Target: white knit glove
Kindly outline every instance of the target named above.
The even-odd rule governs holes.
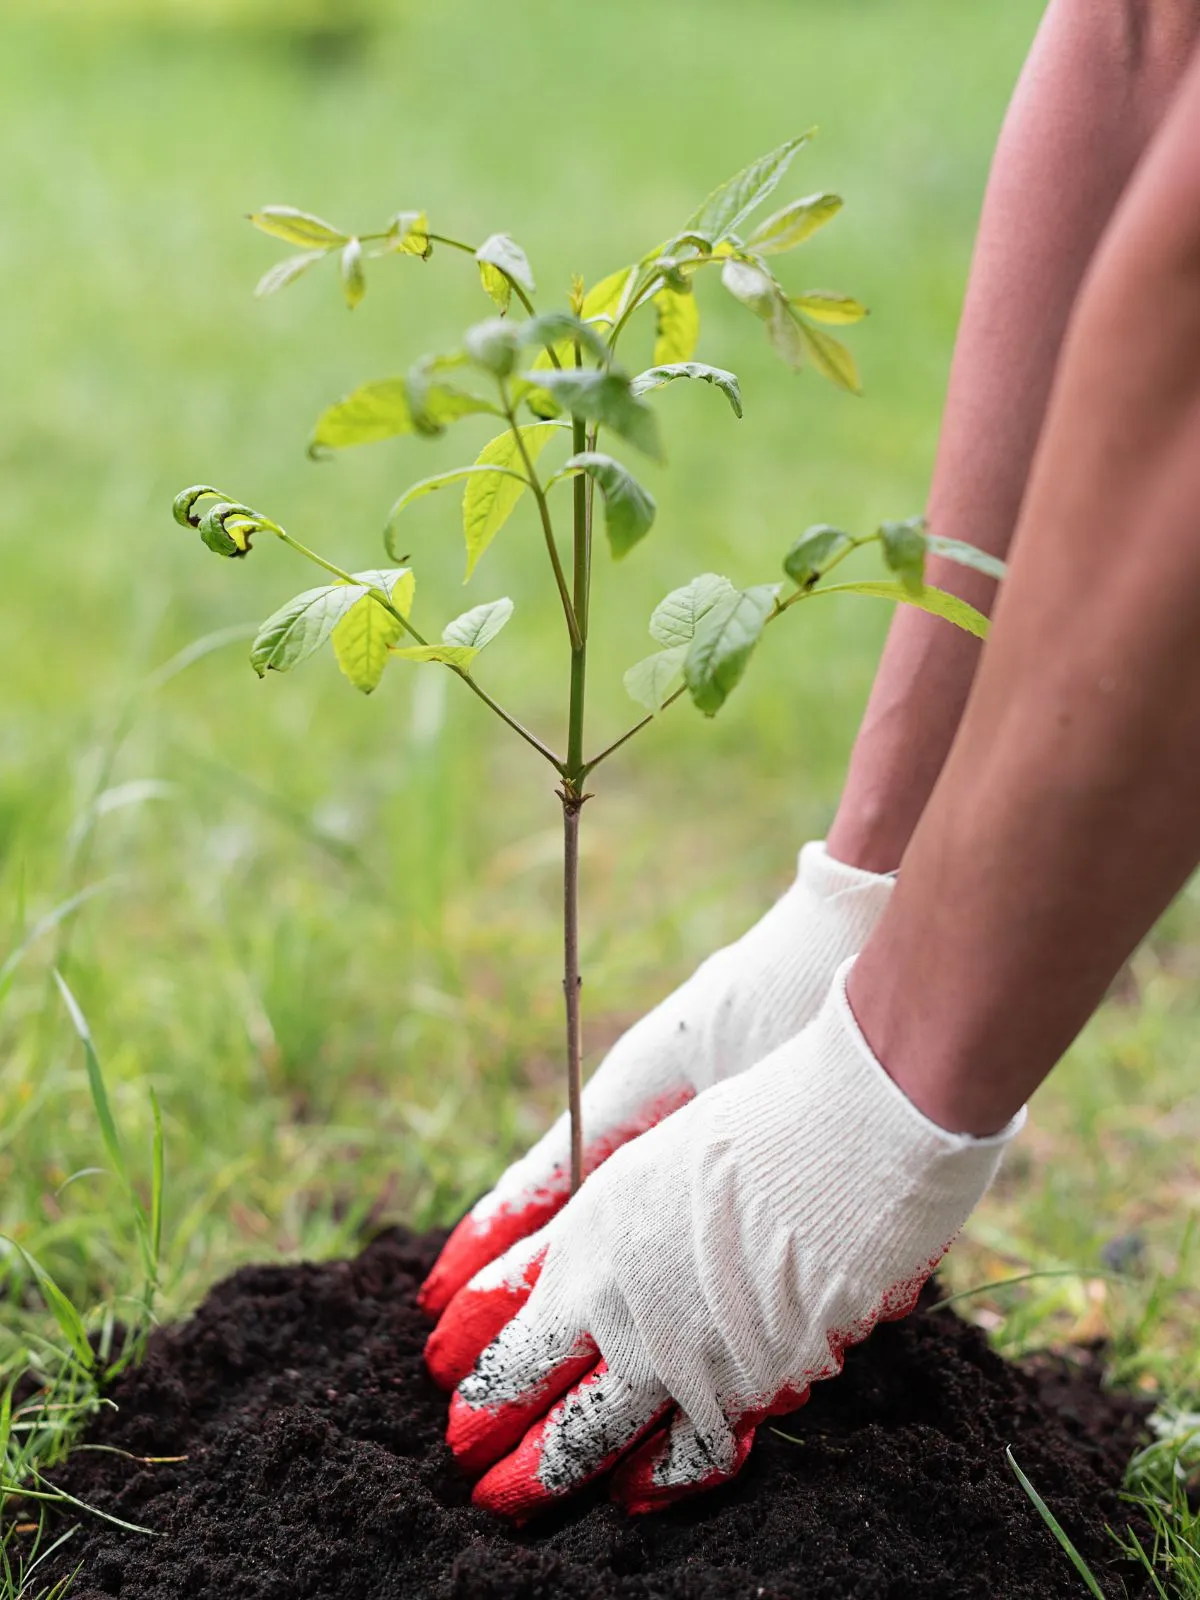
[[[711,1085],[747,1070],[814,1017],[841,962],[861,949],[890,895],[893,879],[845,865],[828,856],[823,843],[810,843],[800,852],[797,879],[775,906],[736,943],[717,952],[683,985],[618,1040],[586,1086],[582,1103],[585,1173],[593,1172],[607,1157]],[[569,1123],[565,1114],[459,1223],[420,1293],[423,1309],[438,1315],[466,1282],[515,1243],[542,1227],[565,1203],[569,1194]],[[464,1375],[452,1362],[433,1371],[448,1388]],[[502,1307],[492,1331],[505,1320]]]
[[[486,1272],[509,1283],[512,1317],[452,1397],[448,1442],[469,1472],[488,1471],[475,1488],[475,1503],[522,1521],[623,1460],[614,1483],[616,1499],[638,1512],[725,1481],[740,1469],[761,1419],[802,1405],[813,1382],[840,1373],[845,1348],[865,1338],[878,1320],[902,1317],[989,1184],[1023,1112],[1001,1133],[985,1140],[946,1132],[921,1114],[874,1059],[844,996],[847,962],[819,1015],[805,1031],[738,1078],[718,1085],[612,1157],[544,1230]],[[462,1302],[470,1321],[469,1291],[445,1313],[451,1333]]]

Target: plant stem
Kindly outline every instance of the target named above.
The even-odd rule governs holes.
[[[548,502],[528,451],[506,385],[502,385],[503,410],[516,442],[530,487],[538,507],[544,538],[562,605],[573,652],[580,650],[583,641],[571,594],[568,588],[558,551]]]
[[[571,1133],[571,1194],[576,1192],[583,1180],[581,977],[579,955],[579,817],[588,796],[582,788],[586,774],[583,757],[591,556],[591,518],[586,474],[578,474],[573,484],[572,609],[577,626],[572,640],[568,719],[568,739],[564,781],[560,791],[564,820],[564,982],[567,1040],[568,1098]],[[587,447],[587,426],[584,418],[572,418],[573,452],[578,454]],[[582,366],[582,348],[576,341],[575,365]]]
[[[559,792],[563,807],[564,830],[564,991],[566,1017],[568,1066],[568,1102],[570,1125],[570,1188],[573,1195],[583,1182],[582,1073],[581,978],[579,958],[579,833],[580,813],[586,797],[575,793],[567,782]]]

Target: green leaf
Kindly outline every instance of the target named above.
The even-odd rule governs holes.
[[[368,592],[351,606],[332,631],[333,650],[340,669],[353,685],[365,694],[370,694],[378,685],[387,662],[389,649],[403,634],[403,626]],[[408,616],[415,593],[415,578],[408,568],[366,571],[354,575],[358,582],[385,593],[402,616]]]
[[[520,326],[525,345],[536,346],[560,345],[570,350],[573,362],[573,347],[577,341],[584,352],[599,361],[607,357],[608,347],[602,338],[582,319],[564,311],[552,311],[538,315]]]
[[[429,386],[423,391],[420,418],[423,426],[420,431],[410,396],[410,379],[393,378],[365,384],[327,409],[317,421],[309,445],[310,454],[325,449],[341,449],[423,431],[440,431],[444,425],[465,416],[476,414],[496,414],[496,407],[490,402],[445,386]]]
[[[624,466],[609,455],[596,452],[582,452],[573,456],[565,463],[564,471],[580,470],[587,473],[599,486],[604,497],[606,531],[614,559],[620,559],[648,532],[654,521],[657,509],[655,499],[634,478]]]
[[[511,430],[492,439],[483,449],[474,464],[476,468],[502,468],[502,472],[479,472],[468,478],[463,501],[463,522],[467,553],[466,580],[470,578],[484,552],[511,515],[527,486],[523,471],[524,463],[515,437]],[[561,431],[554,422],[523,425],[519,430],[528,456],[534,462],[553,436]]]
[[[829,525],[814,525],[801,534],[794,542],[784,559],[783,566],[786,573],[801,588],[812,586],[832,560],[851,548],[853,541],[848,533]]]
[[[623,679],[624,686],[631,699],[656,714],[682,682],[682,671],[688,648],[685,642],[658,652],[638,662],[625,673]]]
[[[491,318],[470,328],[464,336],[464,348],[470,360],[498,378],[507,379],[517,367],[519,354],[524,343],[522,327],[503,318]]]
[[[317,421],[310,440],[310,451],[320,448],[338,449],[412,433],[414,429],[406,382],[396,377],[364,384],[326,410]]]
[[[479,262],[479,270],[482,287],[497,307],[502,317],[506,315],[511,305],[512,287],[510,279],[496,267],[486,262]]]
[[[736,416],[740,419],[744,415],[739,381],[734,373],[702,363],[684,361],[650,368],[633,378],[630,385],[632,393],[638,396],[680,379],[687,379],[706,382],[720,390],[726,397]]]
[[[979,572],[998,581],[1002,581],[1006,575],[1007,568],[1004,561],[963,541],[944,537],[926,532],[926,542],[929,552],[950,561]]]
[[[772,585],[760,585],[734,594],[717,603],[703,619],[688,649],[684,665],[684,678],[696,706],[707,716],[715,715],[740,680],[775,603],[776,588]]]
[[[521,487],[528,487],[528,481],[522,472],[514,468],[491,464],[474,464],[438,474],[414,484],[400,496],[391,509],[385,529],[385,545],[393,559],[398,559],[394,547],[395,525],[401,513],[418,500],[445,487],[461,482],[475,474],[498,474],[515,479]]]
[[[722,283],[728,292],[764,321],[770,321],[778,305],[781,291],[772,274],[759,264],[731,256],[724,264],[722,271]]]
[[[357,238],[351,238],[341,251],[340,268],[344,296],[349,309],[355,309],[362,299],[366,291],[366,283],[363,265],[363,253],[361,243]]]
[[[469,649],[476,653],[486,647],[506,625],[515,610],[512,600],[505,597],[472,608],[447,624],[442,633],[443,644],[453,647]]]
[[[943,619],[981,639],[987,638],[989,623],[985,616],[960,598],[934,586],[925,585],[918,591],[911,590],[898,583],[883,581],[863,581],[817,587],[811,591],[814,596],[854,593],[910,605]]]
[[[551,370],[527,375],[542,388],[566,411],[604,425],[654,459],[663,459],[656,415],[632,391],[629,378],[620,372],[580,369]]]
[[[504,279],[517,284],[529,294],[535,293],[536,287],[528,260],[522,248],[507,233],[497,233],[486,239],[476,252],[476,260],[480,263],[485,289],[496,298],[495,292],[489,285],[489,277],[482,269],[489,268],[496,269]]]
[[[270,206],[248,216],[253,225],[265,233],[301,247],[333,247],[345,244],[350,237],[322,219],[311,214],[286,206]]]
[[[260,298],[274,294],[294,281],[314,265],[328,256],[331,251],[323,249],[315,249],[283,259],[262,275],[255,288],[255,295]]]
[[[653,295],[656,318],[656,335],[652,359],[655,366],[689,361],[698,345],[700,327],[700,316],[695,294],[690,291],[683,293],[667,285]]]
[[[779,254],[789,251],[805,241],[835,216],[842,207],[843,201],[838,195],[821,193],[796,200],[775,213],[756,228],[747,241],[748,248],[765,255]]]
[[[819,322],[837,325],[846,325],[857,323],[869,314],[866,306],[852,297],[831,291],[810,290],[792,298],[791,303],[797,310]]]
[[[716,189],[686,223],[687,230],[701,235],[715,243],[736,231],[749,215],[772,193],[787,170],[794,156],[810,139],[812,129],[761,157]]]
[[[588,290],[584,298],[580,314],[583,320],[605,321],[611,324],[620,312],[635,269],[629,266],[612,273]]]
[[[465,671],[478,653],[475,648],[443,644],[428,644],[392,649],[392,654],[400,658],[425,663],[437,663],[447,665]]]
[[[340,620],[367,592],[365,585],[339,583],[309,590],[295,597],[263,623],[252,645],[251,664],[261,678],[269,670],[281,672],[291,670],[315,651],[327,640]]]
[[[428,236],[429,227],[427,214],[422,211],[397,213],[391,220],[384,240],[378,254],[395,253],[413,255],[426,260],[432,252],[432,244]]]
[[[918,593],[923,585],[927,540],[922,517],[898,521],[884,521],[878,531],[885,562],[910,592]]]
[[[649,629],[651,636],[667,648],[691,643],[700,624],[718,604],[723,604],[737,594],[735,587],[723,576],[705,572],[669,594],[658,604],[650,618]]]
[[[861,393],[861,383],[855,359],[849,350],[835,337],[796,319],[795,325],[803,339],[814,365],[821,374],[838,387],[856,395]]]

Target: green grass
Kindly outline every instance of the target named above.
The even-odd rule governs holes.
[[[705,357],[742,374],[747,416],[739,425],[710,393],[671,393],[663,406],[671,468],[649,474],[661,521],[620,574],[599,568],[590,716],[598,743],[629,720],[620,674],[647,650],[646,617],[665,589],[707,568],[757,580],[796,532],[816,519],[862,528],[922,506],[981,184],[1005,101],[1041,8],[1034,0],[863,0],[863,4],[612,0],[600,14],[518,0],[503,11],[472,0],[376,5],[18,1],[0,14],[0,152],[7,188],[0,240],[0,562],[0,1229],[41,1263],[94,1327],[125,1313],[145,1276],[141,1239],[98,1130],[86,1062],[50,974],[58,965],[91,1025],[139,1200],[149,1216],[154,1094],[161,1106],[166,1167],[158,1307],[173,1316],[242,1259],[349,1249],[367,1222],[446,1220],[543,1126],[561,1098],[555,805],[544,771],[443,674],[398,671],[366,702],[324,661],[263,685],[248,672],[244,631],[308,580],[281,549],[235,567],[214,561],[168,520],[171,494],[187,481],[220,482],[350,566],[375,563],[384,512],[404,484],[453,463],[463,442],[375,447],[317,467],[302,446],[318,410],[358,381],[397,370],[487,312],[467,262],[397,263],[351,318],[318,274],[267,304],[249,293],[274,251],[240,219],[261,203],[291,202],[358,226],[415,206],[465,238],[506,227],[527,247],[546,289],[607,272],[662,235],[741,162],[815,121],[823,133],[796,166],[796,187],[843,192],[847,211],[807,249],[795,273],[864,298],[873,317],[851,335],[867,384],[861,402],[782,369],[747,319],[704,287]],[[1180,1254],[1186,1214],[1195,1208],[1200,1099],[1191,1064],[1200,913],[1187,895],[1145,947],[1036,1109],[1033,1128],[948,1270],[955,1289],[1033,1269],[1083,1268],[1082,1276],[1037,1279],[968,1303],[1011,1351],[1115,1328],[1126,1381],[1195,1391],[1200,1263]],[[761,910],[787,878],[795,848],[827,825],[888,609],[832,600],[773,633],[721,720],[708,725],[683,706],[603,773],[584,822],[584,955],[588,1055]],[[435,625],[470,602],[509,592],[519,616],[486,658],[485,681],[532,725],[559,737],[560,626],[527,507],[488,554],[464,600],[453,505],[436,497],[411,514],[421,618]],[[0,1281],[9,1344],[48,1336],[33,1276],[10,1251]],[[1106,1241],[1129,1234],[1144,1242],[1131,1290],[1090,1274]]]

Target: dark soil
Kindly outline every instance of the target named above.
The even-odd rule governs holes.
[[[184,1464],[146,1467],[106,1453],[77,1453],[57,1481],[93,1506],[158,1531],[152,1540],[85,1518],[52,1577],[82,1562],[72,1600],[331,1600],[642,1600],[810,1600],[827,1597],[1017,1600],[1084,1594],[1080,1581],[1014,1480],[1003,1456],[1008,1443],[1112,1596],[1140,1591],[1104,1529],[1123,1520],[1116,1489],[1140,1431],[1137,1405],[1100,1394],[1094,1379],[1059,1368],[1025,1372],[1005,1363],[953,1312],[923,1309],[849,1353],[842,1378],[817,1386],[807,1407],[781,1423],[796,1443],[766,1427],[737,1483],[666,1514],[630,1520],[596,1492],[551,1521],[517,1534],[469,1506],[469,1491],[442,1442],[446,1402],[424,1376],[420,1354],[428,1325],[414,1307],[414,1292],[441,1240],[397,1231],[378,1239],[353,1262],[246,1268],[215,1288],[191,1321],[157,1333],[144,1366],[121,1381],[92,1439],[144,1456],[187,1454]]]

